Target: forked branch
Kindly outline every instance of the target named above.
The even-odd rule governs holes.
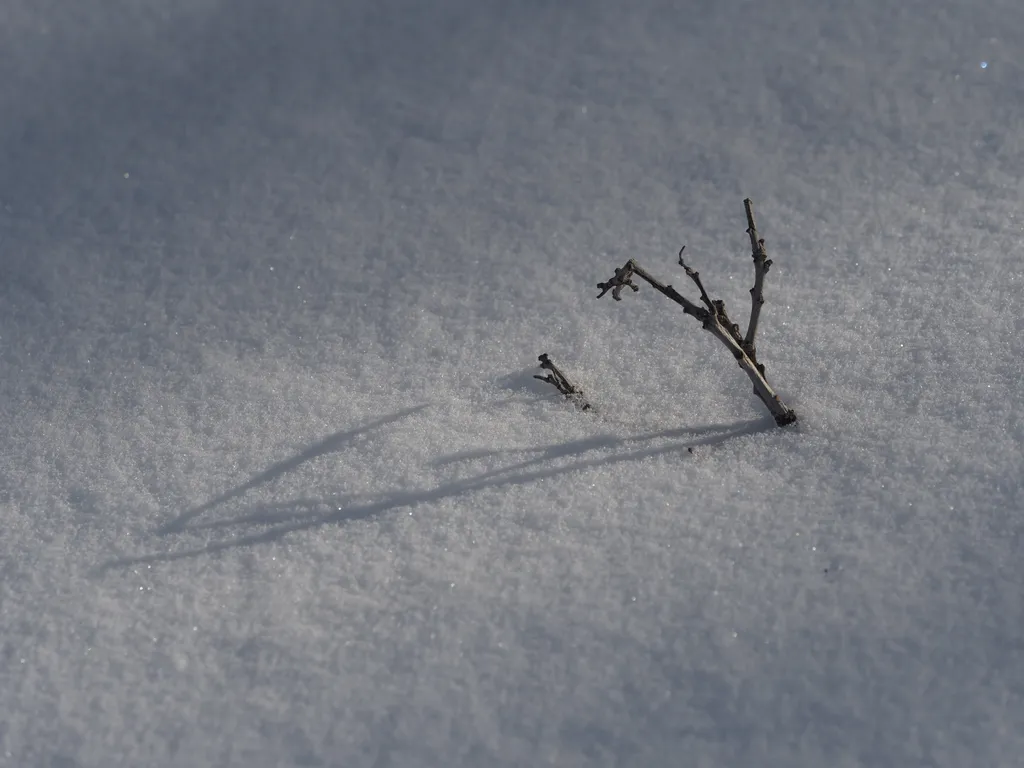
[[[766,258],[763,239],[759,239],[754,221],[751,200],[744,200],[755,265],[755,286],[751,289],[752,309],[746,335],[740,335],[739,327],[730,320],[726,312],[724,301],[712,299],[705,289],[698,273],[685,264],[682,257],[683,249],[679,251],[679,264],[700,291],[702,306],[688,299],[671,286],[662,283],[647,272],[633,258],[616,270],[614,276],[606,282],[598,284],[600,298],[610,292],[616,301],[620,301],[622,289],[628,287],[635,292],[640,289],[632,280],[633,276],[639,277],[665,296],[681,306],[684,312],[696,318],[702,326],[726,346],[753,384],[753,390],[772,414],[777,424],[783,426],[796,422],[797,414],[785,405],[766,380],[764,366],[758,362],[754,343],[763,297],[763,281],[772,262]]]

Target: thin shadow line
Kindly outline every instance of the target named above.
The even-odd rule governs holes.
[[[292,457],[272,465],[246,482],[196,507],[190,509],[158,528],[157,533],[161,535],[182,531],[191,520],[216,506],[238,497],[258,486],[270,482],[295,469],[304,463],[326,454],[340,450],[352,438],[381,426],[398,421],[429,406],[425,404],[406,409],[354,429],[336,433],[309,447]]]
[[[308,518],[316,509],[329,506],[337,510],[343,509],[339,504],[346,503],[351,504],[360,499],[380,499],[388,494],[379,493],[365,493],[361,494],[347,494],[326,498],[306,498],[285,502],[258,505],[249,509],[257,510],[232,518],[228,521],[218,520],[194,523],[184,528],[182,532],[188,532],[215,529],[232,525],[252,524],[257,525],[267,525],[275,523],[281,523]]]
[[[99,572],[146,563],[169,562],[256,544],[273,542],[289,534],[330,524],[338,524],[371,518],[384,512],[460,496],[484,489],[493,489],[540,481],[578,471],[627,463],[697,447],[720,444],[732,438],[754,434],[774,429],[774,423],[769,419],[760,419],[726,433],[686,443],[676,443],[663,447],[628,452],[616,456],[578,461],[563,467],[532,471],[492,480],[492,472],[470,479],[443,484],[432,489],[400,493],[378,502],[341,509],[276,526],[265,531],[229,540],[210,543],[203,547],[167,553],[159,553],[112,560],[98,567]],[[261,519],[258,511],[237,518],[206,524],[207,528],[260,523]],[[280,509],[282,505],[274,505],[272,509]]]
[[[677,428],[641,435],[626,437],[618,437],[610,435],[602,435],[564,443],[543,446],[501,449],[487,449],[460,452],[441,457],[433,461],[431,465],[437,467],[477,459],[518,454],[540,454],[537,458],[526,461],[519,465],[492,471],[495,475],[551,458],[558,458],[570,455],[581,455],[587,452],[623,445],[646,442],[661,438],[665,439],[687,437],[701,438],[708,435],[729,433],[749,424],[749,422],[738,422],[731,424],[711,425],[703,427],[691,427]]]

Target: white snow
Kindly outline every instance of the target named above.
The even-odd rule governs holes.
[[[0,13],[0,766],[1011,766],[1024,754],[1024,575],[1024,260],[1024,5],[1014,0],[867,0],[863,2],[378,0],[6,1]],[[771,259],[758,348],[770,381],[802,418],[797,428],[776,429],[723,347],[647,285],[617,304],[594,288],[629,258],[696,299],[674,258],[681,243],[710,291],[745,322],[752,271],[741,200],[752,197]],[[584,389],[599,412],[579,413],[531,375],[545,351]]]

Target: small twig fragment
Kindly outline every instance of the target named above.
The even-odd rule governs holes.
[[[540,367],[550,372],[546,375],[534,375],[534,378],[551,384],[570,401],[582,411],[591,410],[592,406],[586,399],[581,389],[571,383],[565,375],[550,359],[549,354],[545,353],[539,356]]]

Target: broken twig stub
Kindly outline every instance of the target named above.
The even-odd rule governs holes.
[[[549,354],[545,353],[538,357],[541,368],[548,371],[548,375],[534,375],[534,378],[551,384],[571,402],[583,411],[591,410],[592,406],[586,399],[581,389],[571,383],[567,377],[550,359]]]

